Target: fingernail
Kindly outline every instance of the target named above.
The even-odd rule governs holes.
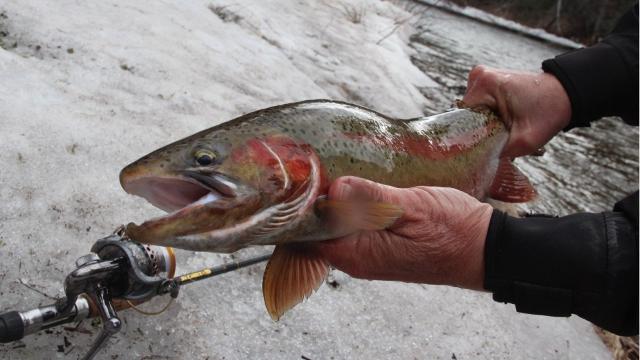
[[[341,199],[348,199],[352,192],[352,188],[350,184],[345,183],[341,185],[338,191],[338,198]]]

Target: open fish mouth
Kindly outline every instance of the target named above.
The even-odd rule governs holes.
[[[181,176],[175,177],[144,176],[128,181],[123,182],[123,188],[128,193],[142,197],[154,206],[167,212],[173,212],[197,204],[211,203],[223,198],[232,198],[237,196],[237,187],[233,181],[223,175],[213,172],[204,173],[199,171],[191,170],[181,171]]]

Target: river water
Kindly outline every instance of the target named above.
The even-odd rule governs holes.
[[[595,212],[611,209],[615,202],[638,188],[638,128],[626,125],[618,118],[608,118],[594,122],[590,128],[575,129],[560,134],[545,146],[546,152],[542,157],[529,157],[517,159],[516,163],[530,179],[539,194],[537,201],[521,206],[523,211],[561,215],[584,211]],[[417,32],[411,38],[411,46],[417,51],[412,61],[442,87],[420,89],[430,103],[424,111],[438,113],[451,106],[453,99],[461,99],[465,91],[467,74],[474,65],[481,64],[495,67],[534,71],[539,71],[541,61],[567,51],[567,49],[487,25],[470,19],[427,7],[418,7],[411,10],[418,15]]]

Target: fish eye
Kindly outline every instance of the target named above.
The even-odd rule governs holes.
[[[195,153],[195,159],[198,165],[205,166],[211,165],[214,161],[216,159],[216,155],[214,152],[207,150],[200,150]]]

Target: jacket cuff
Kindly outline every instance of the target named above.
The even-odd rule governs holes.
[[[493,293],[494,301],[515,304],[517,312],[554,316],[566,316],[576,314],[608,330],[621,334],[632,334],[638,332],[638,277],[637,242],[629,223],[622,214],[612,212],[596,214],[582,213],[559,218],[544,217],[514,218],[494,209],[490,223],[485,248],[485,288]]]
[[[551,271],[554,266],[545,261],[547,249],[534,242],[527,241],[534,236],[531,232],[523,234],[529,230],[523,228],[520,220],[529,220],[513,218],[497,210],[493,211],[485,246],[485,289],[493,292],[493,299],[498,302],[515,304],[517,312],[555,316],[571,316],[572,293],[566,287],[558,286],[540,281],[549,276]]]

